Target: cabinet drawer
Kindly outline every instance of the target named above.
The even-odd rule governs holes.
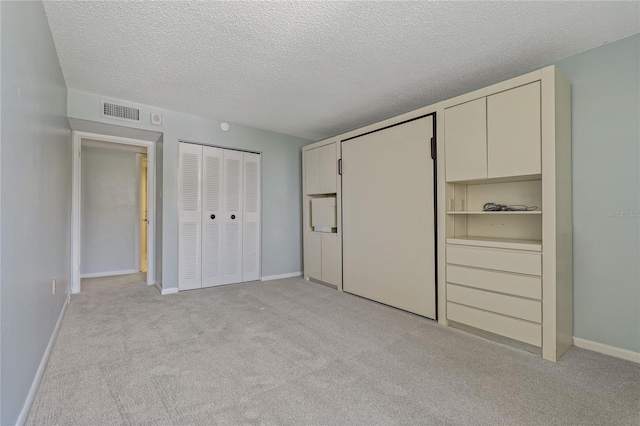
[[[447,302],[447,319],[504,336],[540,347],[542,334],[541,325],[489,312],[480,310],[450,302]]]
[[[541,300],[541,279],[534,277],[469,268],[452,265],[447,265],[447,282],[487,290],[540,300]]]
[[[501,250],[455,246],[447,246],[447,263],[458,265],[469,266],[481,268],[540,276],[542,268],[541,261],[541,255],[537,253]]]
[[[499,294],[471,288],[463,287],[453,284],[447,284],[447,300],[461,304],[534,322],[541,323],[541,302],[537,301],[529,300],[507,295]]]

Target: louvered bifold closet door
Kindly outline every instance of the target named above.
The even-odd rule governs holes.
[[[242,195],[243,181],[243,152],[230,150],[224,150],[223,158],[224,160],[224,173],[223,212],[222,216],[223,232],[223,284],[237,283],[242,281],[242,249],[243,199]]]
[[[179,280],[178,284],[179,290],[187,290],[201,287],[201,185],[202,163],[202,147],[198,145],[179,143],[179,150],[179,239]]]
[[[243,219],[242,269],[242,281],[254,281],[260,278],[260,182],[260,155],[252,153],[244,153],[244,181],[243,190],[244,194]]]
[[[222,284],[222,230],[223,178],[223,149],[211,147],[203,147],[202,209],[202,287],[210,287]]]

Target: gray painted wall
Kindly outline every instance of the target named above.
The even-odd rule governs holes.
[[[640,205],[640,34],[564,59],[556,64],[572,83],[574,275],[574,336],[638,352],[640,348],[640,220],[638,213]]]
[[[81,231],[81,274],[95,274],[137,270],[139,266],[139,227],[139,169],[135,152],[82,146],[82,162],[81,185],[82,194]]]
[[[1,192],[2,200],[1,247],[2,263],[0,291],[1,307],[1,404],[0,424],[5,425],[14,424],[19,416],[69,291],[70,271],[71,143],[66,111],[66,87],[43,7],[40,2],[1,2],[1,122]],[[52,278],[57,280],[57,293],[52,295]]]
[[[224,147],[262,152],[263,219],[262,242],[262,277],[302,271],[301,176],[301,147],[311,141],[231,123],[230,131],[224,133],[220,128],[220,121],[138,104],[143,122],[135,124],[99,116],[101,96],[72,90],[68,90],[68,113],[69,117],[163,132],[162,151],[159,156],[162,162],[162,211],[158,214],[162,221],[162,289],[177,288],[178,228],[177,203],[178,165],[178,140],[184,140]],[[149,123],[151,111],[163,114],[163,126],[154,126]]]

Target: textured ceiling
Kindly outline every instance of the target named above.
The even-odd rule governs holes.
[[[554,61],[640,32],[640,2],[188,2],[143,2],[44,2],[68,88],[237,123],[316,140],[344,132],[539,68]]]

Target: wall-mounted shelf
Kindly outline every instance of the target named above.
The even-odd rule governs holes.
[[[505,238],[477,237],[456,237],[446,239],[447,244],[452,244],[469,246],[497,248],[518,250],[541,251],[542,249],[542,241],[538,240],[509,239]]]
[[[458,215],[514,215],[512,214],[521,215],[528,215],[532,214],[535,215],[539,215],[543,213],[538,210],[535,211],[466,211],[468,212],[460,211],[448,211],[447,214]]]

